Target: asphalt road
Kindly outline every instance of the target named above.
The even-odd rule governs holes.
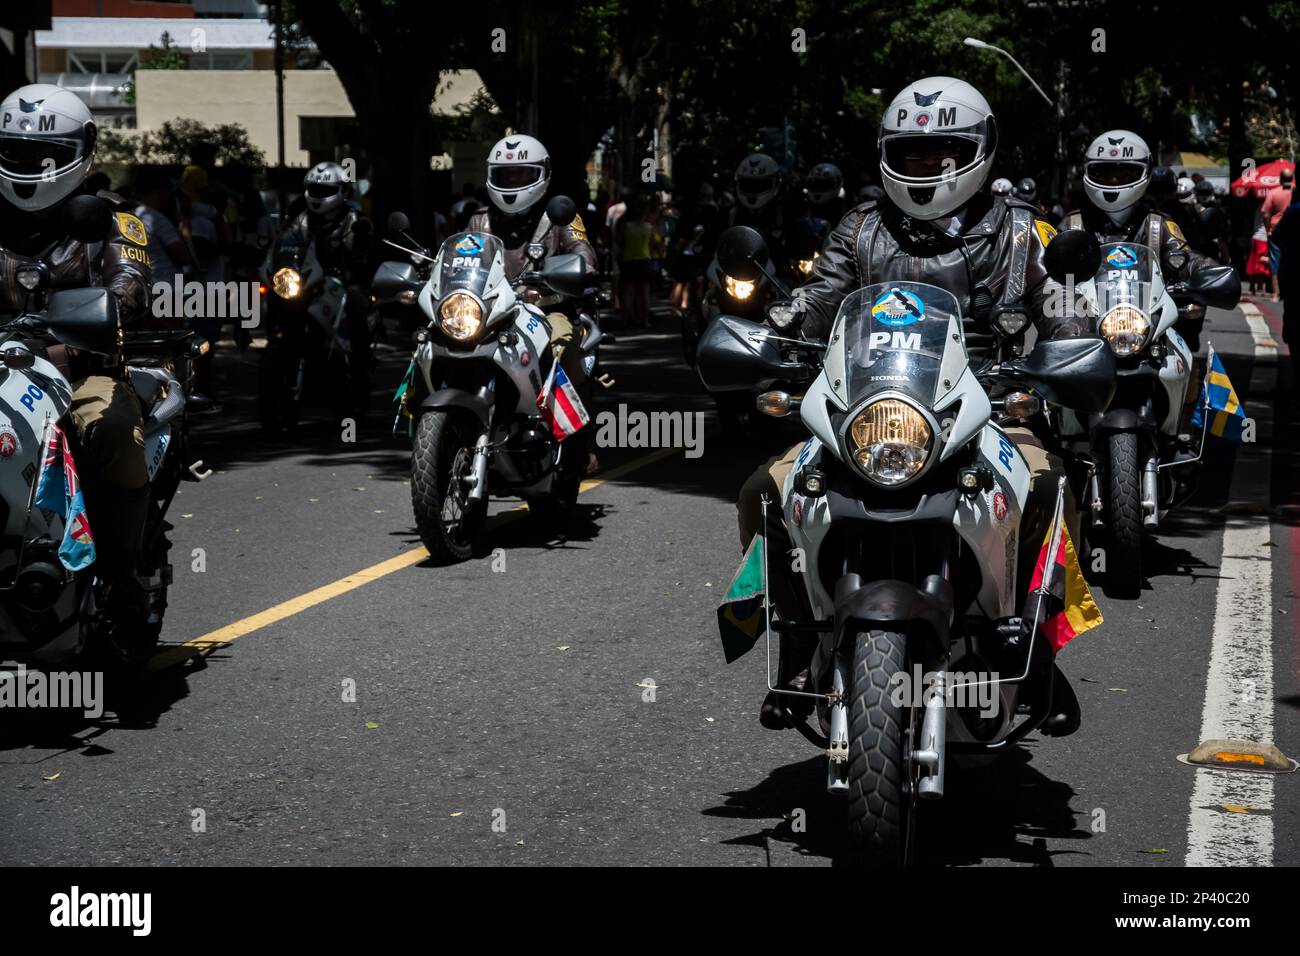
[[[218,355],[224,411],[197,424],[198,450],[216,473],[202,484],[185,486],[173,509],[176,574],[160,663],[129,710],[95,719],[32,712],[0,714],[0,864],[678,864],[784,866],[834,863],[843,841],[842,809],[824,793],[824,758],[794,732],[765,732],[756,719],[764,682],[761,652],[725,666],[715,632],[714,608],[739,559],[733,501],[742,478],[783,443],[725,450],[712,431],[700,459],[674,453],[626,470],[654,449],[602,449],[603,473],[581,498],[583,521],[566,540],[547,540],[510,501],[499,503],[481,556],[449,569],[419,562],[408,497],[406,448],[387,438],[385,413],[352,444],[320,412],[297,445],[266,445],[257,437],[247,399],[256,352]],[[1221,711],[1205,705],[1250,684],[1249,717],[1291,755],[1300,755],[1297,606],[1300,500],[1296,497],[1297,427],[1271,421],[1275,363],[1240,313],[1213,313],[1209,331],[1260,430],[1260,442],[1241,448],[1216,443],[1198,497],[1163,528],[1148,557],[1151,584],[1137,601],[1113,602],[1094,589],[1107,620],[1060,655],[1085,709],[1081,731],[1061,741],[1033,736],[986,769],[950,772],[947,798],[922,817],[920,860],[945,865],[1121,865],[1167,867],[1197,861],[1300,865],[1300,775],[1248,779],[1248,799],[1231,797],[1243,776],[1178,763]],[[622,336],[604,355],[617,384],[601,406],[709,411],[709,404],[679,357],[676,330],[663,321],[655,332]],[[395,385],[407,360],[402,345],[383,355],[382,385]],[[1224,555],[1225,528],[1242,531],[1228,543],[1263,540],[1254,553]],[[1267,601],[1234,618],[1243,586]],[[1237,662],[1246,631],[1262,654]]]

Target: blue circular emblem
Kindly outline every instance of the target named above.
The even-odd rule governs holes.
[[[463,255],[478,255],[483,251],[484,245],[480,237],[473,234],[466,234],[457,242],[454,248],[457,253]]]
[[[924,303],[916,294],[903,290],[893,289],[876,299],[871,310],[872,318],[882,324],[892,327],[901,327],[911,325],[924,317]]]
[[[1112,249],[1106,256],[1106,261],[1112,268],[1127,269],[1135,267],[1138,262],[1138,256],[1134,248],[1130,246],[1120,245]]]

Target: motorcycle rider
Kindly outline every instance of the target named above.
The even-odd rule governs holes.
[[[592,277],[598,270],[597,258],[580,215],[567,225],[557,226],[547,217],[543,201],[549,188],[551,164],[547,148],[534,137],[521,134],[502,138],[489,151],[486,169],[486,187],[492,207],[473,214],[466,229],[497,236],[506,248],[505,272],[512,283],[522,274],[538,268],[548,255],[579,254]],[[546,307],[552,353],[584,400],[590,396],[590,385],[583,367],[576,304],[568,301]],[[529,259],[529,245],[540,247],[541,259]]]
[[[1143,244],[1158,252],[1165,283],[1184,281],[1197,271],[1216,264],[1191,249],[1179,224],[1161,212],[1151,199],[1145,198],[1152,176],[1152,155],[1145,141],[1131,130],[1116,129],[1106,131],[1093,140],[1084,155],[1083,183],[1090,205],[1070,213],[1063,224],[1064,229],[1087,229],[1102,243],[1123,241]],[[1194,353],[1198,350],[1203,315],[1197,319],[1180,320],[1179,330]],[[1191,179],[1180,179],[1176,188],[1180,201],[1185,188],[1191,192]]]
[[[810,280],[800,291],[804,319],[801,331],[811,339],[825,339],[844,296],[865,285],[894,278],[932,283],[954,292],[974,328],[989,332],[993,308],[998,304],[1021,303],[1033,318],[1040,339],[1090,335],[1085,324],[1061,307],[1060,286],[1047,276],[1042,253],[1055,230],[1037,217],[1033,207],[1013,196],[995,198],[985,190],[997,146],[997,127],[987,100],[968,83],[950,76],[924,78],[906,86],[886,108],[879,131],[880,165],[885,197],[852,208],[831,234]],[[803,443],[761,466],[743,485],[737,505],[742,550],[763,528],[762,496],[768,496],[767,527],[771,600],[782,617],[807,617],[805,601],[785,559],[791,542],[782,521],[781,490]],[[1029,465],[1032,485],[1021,528],[1021,572],[1034,562],[1055,509],[1059,476],[1064,475],[1064,464],[1029,427],[1005,429]],[[809,659],[816,640],[782,635],[780,682],[793,689],[807,689]],[[1058,668],[1053,672],[1055,711],[1042,726],[1045,733],[1064,736],[1079,726],[1078,701]],[[778,730],[806,709],[805,699],[769,693],[759,717],[764,726]],[[1078,516],[1067,490],[1066,515],[1077,541]],[[972,348],[972,360],[983,358]]]
[[[66,202],[80,192],[93,160],[98,130],[89,110],[75,94],[52,84],[23,85],[0,101],[0,312],[12,314],[23,307],[26,294],[16,281],[16,268],[36,258],[44,259],[52,268],[52,289],[102,286],[113,294],[123,327],[149,323],[151,273],[146,228],[123,198],[106,190],[95,193],[112,211],[102,242],[88,244],[69,236],[61,214]],[[68,417],[97,552],[96,573],[107,585],[107,607],[117,621],[136,621],[144,612],[144,595],[135,576],[150,499],[142,430],[142,406],[122,364],[114,358],[74,352],[57,345],[49,349],[50,357],[72,381],[72,399]]]
[[[1220,263],[1226,263],[1229,257],[1227,239],[1229,228],[1228,217],[1219,202],[1212,183],[1206,178],[1195,183],[1194,192],[1192,227],[1189,233],[1191,247],[1197,252]]]
[[[785,178],[782,169],[772,156],[762,153],[754,153],[744,158],[738,166],[735,175],[736,205],[732,210],[728,225],[747,225],[757,230],[767,241],[772,262],[785,262],[784,248],[787,228],[799,216],[786,207]]]
[[[810,216],[836,224],[842,217],[844,211],[843,200],[845,195],[843,174],[836,165],[828,162],[823,162],[814,166],[807,175],[804,188],[809,207],[808,212]]]
[[[361,213],[355,198],[355,184],[349,172],[340,163],[327,161],[315,164],[303,179],[305,207],[291,223],[289,232],[314,240],[317,257],[326,272],[341,279],[346,286],[345,317],[347,336],[351,346],[350,380],[356,412],[363,418],[369,406],[371,349],[368,315],[370,304],[369,286],[372,225]]]

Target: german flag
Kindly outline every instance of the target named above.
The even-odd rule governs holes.
[[[1071,537],[1063,518],[1063,500],[1058,499],[1056,518],[1046,535],[1033,572],[1024,617],[1028,622],[1038,618],[1038,626],[1055,653],[1080,634],[1103,623],[1103,617],[1086,584]]]

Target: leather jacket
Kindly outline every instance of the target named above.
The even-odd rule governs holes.
[[[486,233],[500,238],[506,250],[505,265],[507,279],[513,283],[530,265],[526,249],[531,242],[538,242],[544,247],[543,258],[559,254],[577,254],[583,259],[588,273],[593,274],[598,271],[597,258],[580,215],[568,226],[560,228],[552,224],[539,204],[528,216],[507,216],[495,209],[477,211],[469,220],[466,231]]]
[[[349,209],[336,221],[321,220],[303,211],[292,221],[290,232],[315,239],[316,255],[325,269],[350,284],[367,284],[372,231],[369,222],[354,209]]]
[[[110,290],[116,299],[121,323],[125,327],[147,323],[150,318],[151,265],[147,250],[148,238],[144,225],[134,214],[132,205],[115,193],[100,190],[96,195],[108,204],[113,214],[102,242],[87,244],[68,236],[61,215],[62,205],[36,213],[17,210],[0,201],[0,312],[11,313],[23,308],[26,294],[16,280],[17,268],[38,258],[44,259],[51,268],[51,289],[79,288],[101,286]]]
[[[1070,213],[1062,225],[1065,229],[1082,228],[1093,233],[1099,243],[1120,242],[1132,242],[1157,249],[1160,253],[1162,272],[1166,282],[1184,281],[1200,269],[1216,267],[1218,263],[1192,249],[1180,225],[1165,214],[1153,203],[1144,199],[1124,223],[1114,223],[1106,213],[1091,206]],[[1180,252],[1187,253],[1187,262],[1180,268],[1176,268],[1169,262],[1169,253]]]
[[[1048,307],[1047,300],[1062,288],[1048,276],[1043,259],[1044,248],[1055,232],[1027,203],[980,194],[946,223],[951,233],[941,232],[938,224],[912,220],[886,199],[869,201],[850,210],[828,237],[810,280],[795,295],[805,303],[803,331],[809,338],[826,339],[842,299],[860,287],[879,282],[903,280],[934,284],[954,294],[962,308],[968,350],[975,361],[993,344],[991,320],[996,305],[1022,304],[1042,339],[1089,336],[1087,320],[1074,317],[1068,308]]]

